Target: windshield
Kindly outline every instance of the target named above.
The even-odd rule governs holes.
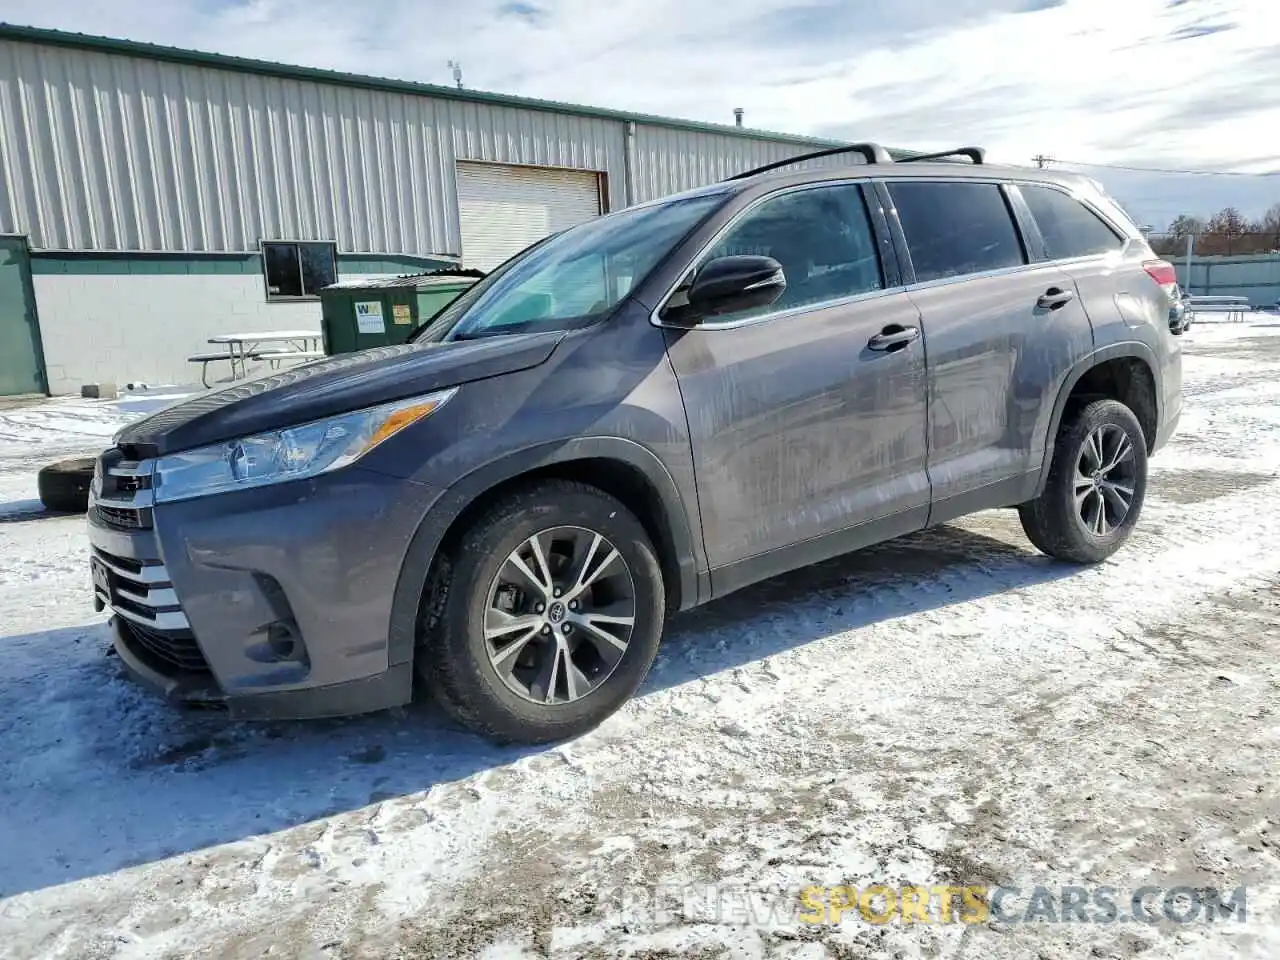
[[[725,200],[725,192],[678,199],[624,211],[580,224],[532,246],[459,297],[414,336],[414,340],[467,339],[508,334],[570,329],[588,325],[614,308],[694,226]]]

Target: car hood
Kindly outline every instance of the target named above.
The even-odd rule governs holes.
[[[557,331],[441,343],[415,343],[377,348],[329,358],[239,382],[188,398],[123,428],[114,439],[119,446],[136,449],[137,457],[161,455],[307,422],[361,408],[534,367],[546,361],[565,334]]]

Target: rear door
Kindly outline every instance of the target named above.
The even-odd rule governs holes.
[[[930,494],[925,469],[925,368],[916,306],[886,278],[860,183],[828,183],[787,190],[759,200],[732,221],[698,260],[694,269],[718,256],[752,254],[771,255],[783,265],[788,284],[781,300],[767,307],[681,329],[667,328],[668,353],[678,378],[689,423],[706,547],[715,591],[721,593],[753,580],[925,524]],[[905,332],[902,342],[883,350],[884,330]],[[678,287],[669,301],[678,305],[684,287]]]
[[[0,237],[0,397],[45,392],[46,388],[35,309],[28,250],[25,239],[21,237]]]
[[[986,507],[1016,503],[1027,496],[1041,464],[1034,435],[1039,415],[1074,362],[1092,349],[1092,327],[1071,277],[1055,264],[1034,263],[1015,220],[1012,196],[1001,182],[957,179],[887,180],[886,184],[906,251],[904,273],[909,272],[908,294],[921,312],[929,374],[928,469],[934,497],[931,524]]]
[[[1106,196],[1071,192],[1063,185],[1022,183],[1013,189],[1032,222],[1041,247],[1041,259],[1056,262],[1074,281],[1093,325],[1095,344],[1100,347],[1123,341],[1139,340],[1151,347],[1157,360],[1163,407],[1170,415],[1181,407],[1181,351],[1179,338],[1169,331],[1171,300],[1146,271],[1146,262],[1157,259],[1134,225],[1117,222],[1123,214]],[[1108,220],[1092,205],[1099,204],[1112,220]]]
[[[1133,294],[1127,291],[1122,253],[1126,243],[1125,238],[1063,188],[1055,185],[1022,183],[1012,188],[1025,207],[1035,225],[1042,251],[1036,258],[1057,263],[1075,282],[1085,307],[1095,325],[1105,327],[1118,318],[1124,298]],[[1139,263],[1132,264],[1134,279],[1147,279]]]

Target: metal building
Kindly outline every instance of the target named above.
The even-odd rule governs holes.
[[[0,25],[0,393],[75,392],[90,382],[186,383],[193,378],[186,357],[205,350],[208,336],[234,331],[319,328],[320,312],[314,290],[333,279],[409,273],[447,263],[488,268],[549,232],[611,210],[723,178],[744,169],[832,144],[827,141],[292,66],[41,29]]]

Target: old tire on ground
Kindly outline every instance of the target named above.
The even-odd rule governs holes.
[[[1146,490],[1148,460],[1144,433],[1132,410],[1115,400],[1103,399],[1079,407],[1065,416],[1055,443],[1049,476],[1041,496],[1018,507],[1022,525],[1031,542],[1046,554],[1065,561],[1088,564],[1103,561],[1123,545],[1140,516]]]
[[[39,497],[46,508],[53,511],[76,513],[87,512],[89,490],[94,471],[95,457],[70,459],[49,465],[40,470],[37,477]]]
[[[589,485],[559,480],[538,482],[505,497],[480,517],[433,567],[415,663],[438,702],[458,721],[499,742],[544,743],[578,735],[596,726],[630,698],[646,675],[656,653],[664,619],[665,595],[660,564],[643,525],[616,499]]]

